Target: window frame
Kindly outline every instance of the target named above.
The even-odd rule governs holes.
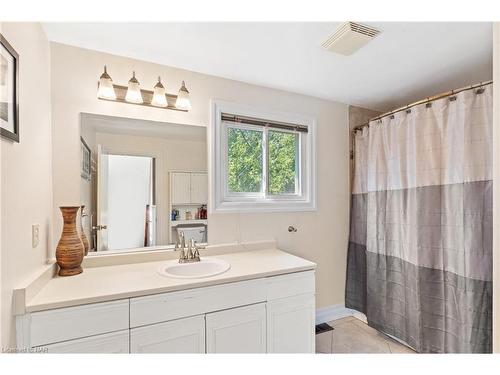
[[[209,147],[209,212],[213,213],[226,212],[272,212],[295,211],[316,211],[316,139],[315,135],[316,119],[310,116],[264,110],[222,101],[211,101],[211,119],[208,137]],[[228,163],[227,146],[227,128],[255,130],[263,132],[263,172],[262,191],[258,193],[241,193],[229,192],[227,181],[227,167]],[[274,130],[278,132],[298,134],[299,151],[297,155],[299,168],[297,172],[296,193],[272,194],[268,192],[269,175],[268,160],[269,156],[268,141],[268,132]],[[221,117],[222,113],[228,113],[268,120],[304,125],[308,127],[308,133],[282,129],[276,129],[248,124],[222,121]]]

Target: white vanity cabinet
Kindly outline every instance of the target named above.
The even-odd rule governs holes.
[[[17,317],[17,327],[18,347],[45,348],[50,352],[95,353],[315,353],[315,293],[314,270],[261,278],[119,300],[29,313]]]

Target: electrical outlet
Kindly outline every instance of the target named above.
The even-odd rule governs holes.
[[[38,247],[39,243],[39,224],[33,224],[32,227],[32,248],[34,248]]]

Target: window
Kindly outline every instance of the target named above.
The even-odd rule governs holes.
[[[300,138],[298,133],[287,132],[272,130],[268,130],[268,137],[268,190],[269,194],[277,195],[284,194],[299,194],[299,178],[298,173],[300,168],[298,164],[299,156],[299,144]]]
[[[227,144],[226,150],[227,150],[227,185],[229,194],[249,193],[259,193],[263,192],[263,173],[264,169],[263,162],[263,156],[264,152],[263,145],[263,131],[260,129],[252,129],[233,126],[227,126],[225,130],[226,134]]]
[[[255,194],[259,196],[274,195],[296,195],[300,192],[299,185],[300,181],[298,174],[300,168],[298,164],[300,138],[298,133],[273,130],[266,128],[251,128],[247,126],[228,124],[223,124],[225,128],[227,143],[225,150],[227,150],[227,185],[229,194]],[[268,158],[264,158],[267,153]]]
[[[314,119],[301,116],[265,112],[246,109],[227,103],[214,103],[211,134],[213,147],[211,154],[212,178],[211,208],[212,212],[235,211],[299,211],[315,209],[315,158],[313,153],[315,124]]]

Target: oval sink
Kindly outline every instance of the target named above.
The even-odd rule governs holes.
[[[222,259],[212,258],[207,259],[202,259],[198,262],[188,263],[178,263],[177,260],[168,262],[160,266],[159,271],[160,275],[173,278],[202,278],[209,277],[221,274],[230,269],[230,264]]]

